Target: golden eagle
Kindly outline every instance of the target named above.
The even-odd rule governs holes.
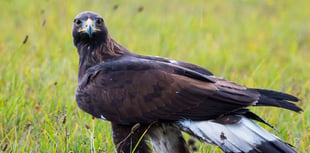
[[[111,38],[103,18],[96,13],[87,11],[79,14],[74,19],[72,32],[74,44],[78,50],[79,60],[78,86],[76,92],[76,100],[79,108],[97,118],[112,121],[113,139],[118,152],[129,152],[137,143],[144,131],[148,130],[147,136],[151,139],[155,152],[189,152],[181,132],[186,132],[202,141],[216,145],[226,152],[295,152],[291,146],[257,125],[252,120],[260,121],[268,125],[265,121],[248,109],[249,106],[274,106],[298,112],[302,110],[292,102],[298,102],[297,98],[288,94],[270,90],[250,88],[237,84],[215,76],[209,71],[199,66],[192,64],[165,58],[139,55],[131,52]],[[141,152],[151,152],[143,138],[136,151]],[[131,132],[130,139],[124,139]],[[139,124],[133,131],[132,126]]]

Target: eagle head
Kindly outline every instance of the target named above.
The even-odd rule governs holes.
[[[76,47],[83,44],[95,43],[99,43],[106,42],[108,38],[109,37],[107,28],[102,17],[96,13],[90,11],[86,11],[78,14],[74,19],[72,29],[73,42]]]

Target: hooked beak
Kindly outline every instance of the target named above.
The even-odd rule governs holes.
[[[88,34],[90,38],[91,36],[92,38],[93,33],[97,31],[100,31],[100,29],[96,28],[93,21],[89,18],[85,21],[87,22],[84,21],[82,26],[80,30],[77,31],[79,32],[83,32]]]

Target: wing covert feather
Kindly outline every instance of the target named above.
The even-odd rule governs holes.
[[[108,65],[103,63],[90,70],[81,83],[79,83],[84,85],[78,87],[76,94],[78,105],[85,111],[96,117],[103,116],[109,120],[123,124],[127,124],[139,122],[146,123],[159,120],[170,121],[188,118],[193,120],[210,119],[236,110],[251,105],[255,100],[255,94],[250,93],[243,87],[218,78],[212,77],[216,82],[201,79],[196,76],[187,75],[175,70],[180,68],[154,61],[137,60],[133,61],[129,60],[127,61],[122,61],[119,65],[115,64]],[[201,75],[199,73],[194,75]]]

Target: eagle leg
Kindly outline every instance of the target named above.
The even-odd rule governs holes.
[[[114,145],[115,143],[116,151],[118,153],[131,153],[136,145],[138,144],[137,149],[136,147],[135,153],[151,153],[151,150],[148,145],[146,141],[146,137],[145,137],[141,139],[143,140],[139,142],[141,135],[142,137],[144,132],[147,128],[148,127],[143,125],[133,130],[133,126],[129,125],[123,125],[117,124],[112,122],[112,134]]]

